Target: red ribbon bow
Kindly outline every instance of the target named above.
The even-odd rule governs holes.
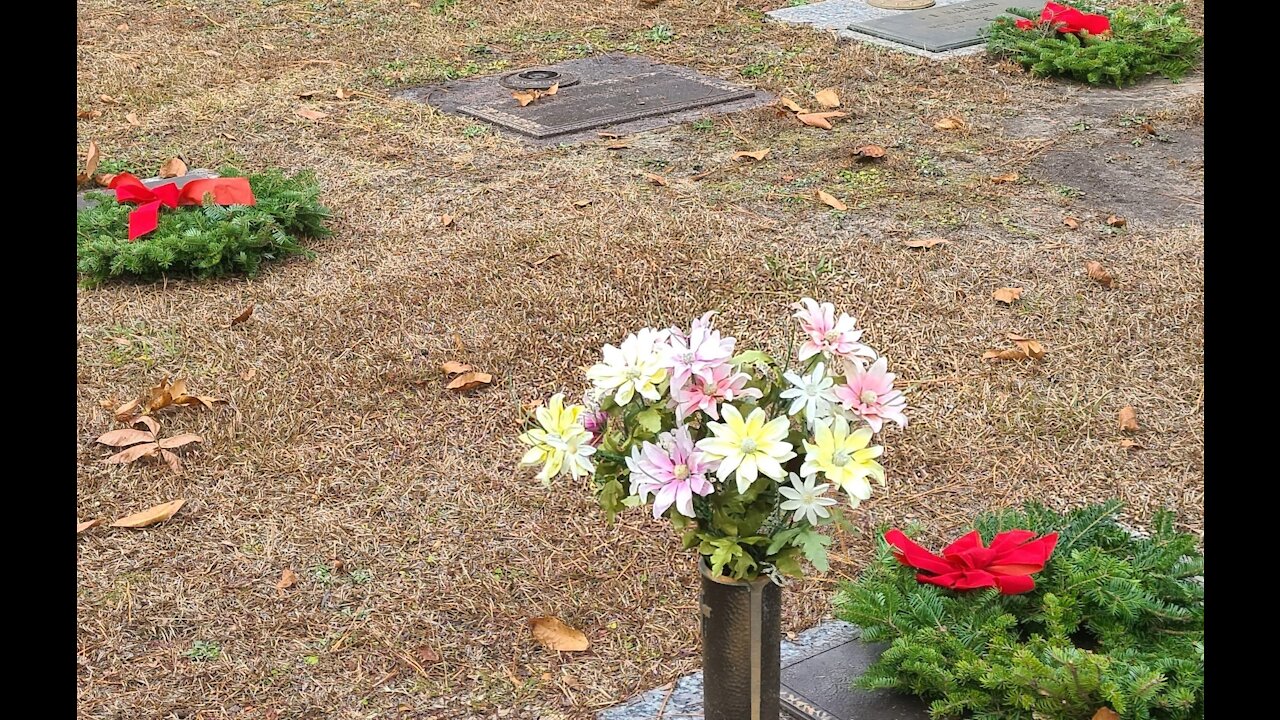
[[[917,581],[955,590],[966,590],[997,586],[1002,594],[1010,595],[1029,592],[1036,586],[1030,575],[1043,569],[1057,542],[1058,534],[1054,533],[1032,540],[1034,533],[1026,530],[1012,530],[1000,533],[994,537],[989,547],[984,547],[977,531],[970,532],[943,550],[942,556],[935,555],[912,541],[896,527],[885,534],[885,540],[892,546],[895,557],[904,564],[932,574],[917,573]]]
[[[161,205],[174,209],[181,205],[202,205],[205,195],[212,195],[216,205],[254,205],[256,201],[247,178],[242,177],[199,179],[189,181],[180,189],[173,181],[151,189],[130,173],[120,173],[113,178],[108,187],[115,190],[117,202],[136,202],[139,206],[130,213],[128,236],[130,242],[156,229],[158,222],[158,212]]]
[[[1052,25],[1057,32],[1077,34],[1083,30],[1091,35],[1100,35],[1110,31],[1110,21],[1105,15],[1085,13],[1077,9],[1051,2],[1047,2],[1040,16],[1040,22]],[[1026,19],[1020,19],[1015,22],[1015,27],[1022,29],[1033,29],[1036,24]]]

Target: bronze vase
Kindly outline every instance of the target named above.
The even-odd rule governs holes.
[[[781,588],[765,576],[749,582],[713,576],[704,559],[700,562],[701,586],[701,626],[703,665],[703,720],[780,720],[780,652]]]

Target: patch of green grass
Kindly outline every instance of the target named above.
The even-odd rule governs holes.
[[[769,60],[762,60],[743,66],[739,71],[741,76],[745,78],[752,79],[759,78],[774,70],[775,66],[773,62]]]
[[[1064,198],[1077,198],[1082,197],[1086,194],[1079,189],[1064,185],[1060,185],[1056,187],[1056,192]]]
[[[219,659],[221,652],[220,646],[215,642],[200,640],[194,640],[191,648],[182,652],[182,656],[187,658],[194,662],[198,662],[213,661]]]
[[[676,36],[670,27],[666,25],[660,24],[652,27],[644,33],[644,38],[652,43],[659,44],[669,44]]]
[[[435,15],[441,15],[458,3],[458,0],[433,0],[428,7],[429,12]]]
[[[789,290],[820,287],[826,277],[835,273],[835,264],[831,257],[824,255],[811,264],[797,260],[794,256],[770,255],[764,257],[765,266],[774,282]]]
[[[477,124],[466,126],[462,133],[464,137],[469,139],[482,136],[488,133],[490,129],[487,125]]]
[[[369,76],[389,87],[441,82],[500,71],[508,67],[510,62],[504,59],[481,62],[473,60],[464,63],[449,61],[437,58],[423,58],[412,61],[396,60],[385,63],[368,71]]]
[[[919,175],[927,177],[943,177],[947,175],[947,169],[935,158],[928,155],[921,155],[915,159],[916,170]]]
[[[111,364],[117,367],[132,365],[139,365],[145,370],[150,370],[162,362],[176,358],[181,352],[181,340],[177,334],[168,329],[153,329],[143,323],[136,322],[128,325],[113,325],[102,331],[107,345],[105,353]]]
[[[691,124],[691,128],[696,131],[705,132],[711,131],[714,127],[714,121],[710,118],[703,118],[696,121]]]
[[[872,167],[855,170],[843,170],[838,174],[841,180],[851,193],[859,195],[869,195],[881,193],[887,189],[888,184],[883,172],[879,168]]]
[[[320,660],[318,655],[308,655],[303,658],[303,662],[307,665],[312,666],[318,665]]]

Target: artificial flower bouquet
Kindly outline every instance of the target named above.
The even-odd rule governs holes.
[[[738,351],[735,340],[715,328],[711,311],[694,321],[688,330],[643,328],[617,346],[605,345],[602,360],[586,371],[592,386],[581,405],[566,405],[563,393],[536,410],[530,428],[518,438],[528,447],[521,464],[541,466],[537,477],[548,485],[555,476],[591,477],[595,495],[611,520],[620,511],[651,502],[654,518],[667,517],[684,535],[685,548],[697,548],[715,574],[738,579],[800,577],[802,556],[820,570],[827,570],[826,546],[832,541],[821,529],[836,520],[831,510],[842,491],[852,509],[872,495],[872,481],[885,485],[885,470],[876,460],[884,450],[872,440],[889,422],[906,427],[905,400],[883,358],[861,340],[854,318],[807,297],[794,306],[803,341],[795,355],[798,367],[758,350]]]

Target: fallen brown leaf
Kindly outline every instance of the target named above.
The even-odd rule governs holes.
[[[793,113],[803,114],[808,112],[808,111],[789,98],[781,97],[776,104],[780,105]]]
[[[310,99],[319,94],[322,91],[314,90],[305,91],[296,93],[296,97],[300,99]]]
[[[795,116],[800,122],[808,126],[816,127],[828,130],[833,129],[829,119],[844,117],[848,114],[840,111],[826,111],[828,112],[806,113],[799,113]]]
[[[738,151],[733,154],[733,159],[753,159],[757,161],[762,161],[768,156],[772,149],[765,149],[750,151]]]
[[[1029,357],[1036,360],[1040,360],[1045,355],[1045,350],[1039,341],[1014,333],[1009,333],[1005,336],[1010,340],[1013,341],[1017,347]]]
[[[113,173],[105,173],[103,174],[98,174],[94,175],[94,180],[97,185],[101,187],[108,187],[117,175]]]
[[[451,215],[445,214],[441,215],[439,220],[441,227],[447,228],[454,225],[455,221],[455,217]]]
[[[127,32],[130,26],[126,23],[122,23],[117,25],[115,29],[120,32]]]
[[[518,102],[522,108],[543,97],[556,95],[558,91],[558,82],[545,90],[536,90],[538,89],[514,91],[511,96]]]
[[[102,102],[108,104],[118,104],[119,101],[113,97],[105,94],[101,94],[98,99]]]
[[[1064,226],[1072,230],[1078,229],[1080,225],[1078,220],[1075,217],[1065,216],[1062,221]]]
[[[255,303],[250,303],[250,305],[244,309],[241,313],[231,320],[230,327],[234,327],[249,320],[253,313],[255,308]]]
[[[438,653],[428,645],[421,645],[413,650],[413,655],[423,666],[438,663],[441,659]]]
[[[335,92],[335,98],[338,100],[352,100],[355,96],[355,91],[346,89],[340,87]]]
[[[186,174],[188,170],[186,163],[178,157],[172,157],[161,166],[158,177],[163,178],[169,178],[181,176]]]
[[[442,371],[448,375],[454,375],[469,372],[474,369],[471,365],[455,361],[447,361],[441,365]]]
[[[492,381],[492,376],[487,373],[471,371],[459,375],[447,384],[447,389],[461,391],[468,391],[484,385],[489,385]]]
[[[852,155],[860,161],[869,160],[876,160],[884,157],[887,151],[882,146],[871,144],[867,144],[859,147],[853,150]]]
[[[185,503],[186,499],[177,499],[122,518],[111,523],[111,527],[143,528],[171,519]]]
[[[562,256],[564,254],[559,252],[554,252],[541,259],[532,263],[532,267],[538,267],[549,261],[554,258]]]
[[[933,125],[934,129],[947,131],[964,129],[967,126],[964,120],[956,116],[947,116],[936,121]]]
[[[627,142],[615,142],[606,146],[606,150],[612,151],[616,151],[630,148],[632,146]]]
[[[1120,440],[1120,447],[1128,450],[1145,449],[1145,446],[1140,443],[1139,441],[1128,438],[1124,438]]]
[[[1118,228],[1122,228],[1127,226],[1127,220],[1121,216],[1111,215],[1106,220],[1106,225]]]
[[[251,367],[243,371],[240,375],[241,379],[246,382],[252,381],[256,376],[257,373],[256,368]]]
[[[141,123],[138,117],[135,113],[128,113],[125,117],[126,121],[131,125],[137,127],[141,125]]]
[[[1115,711],[1108,707],[1104,706],[1096,711],[1090,720],[1120,720],[1120,716]]]
[[[77,531],[77,535],[87,530],[99,525],[104,521],[101,519],[95,519],[84,522],[78,522]]]
[[[1118,425],[1120,430],[1124,432],[1136,432],[1139,428],[1136,415],[1136,410],[1131,406],[1127,405],[1120,410],[1118,416]]]
[[[647,172],[643,174],[645,178],[654,184],[659,186],[668,187],[670,181],[663,176],[656,174]]]
[[[844,202],[822,190],[817,190],[816,195],[817,199],[827,205],[838,211],[848,211],[848,206]]]
[[[143,416],[172,405],[185,406],[201,405],[211,410],[214,404],[228,402],[219,397],[193,395],[188,393],[185,380],[179,379],[171,383],[166,376],[159,384],[149,389],[143,409]]]
[[[295,571],[290,567],[284,568],[278,581],[275,586],[278,595],[284,596],[284,590],[293,586],[297,583],[298,577]]]
[[[582,208],[592,204],[593,200],[583,199],[573,201],[573,206],[578,208]]]
[[[940,244],[951,242],[942,238],[933,237],[935,238],[915,238],[904,241],[904,243],[908,248],[919,249],[928,249]]]
[[[100,160],[100,152],[95,140],[91,141],[86,154],[85,167],[85,171],[78,176],[78,183],[82,183],[89,179],[95,172]]]
[[[318,121],[327,117],[328,117],[328,113],[304,107],[305,108],[299,108],[294,112],[299,116],[312,121]]]
[[[532,618],[529,622],[530,629],[535,640],[550,650],[565,652],[578,652],[587,650],[590,642],[582,632],[571,627],[554,617],[547,616]]]
[[[78,111],[77,116],[80,119],[96,119],[102,116],[103,112],[101,110],[91,109],[91,110]]]
[[[1019,299],[1023,291],[1022,288],[1005,287],[997,289],[993,293],[993,298],[997,301],[1010,304]]]
[[[1020,177],[1019,173],[1015,172],[1009,172],[1000,175],[991,177],[991,181],[996,184],[1013,183],[1018,181]]]
[[[1108,289],[1112,288],[1115,280],[1114,276],[1098,261],[1090,260],[1085,263],[1087,273],[1090,278],[1099,284]]]
[[[818,92],[814,97],[820,106],[827,109],[837,108],[841,106],[840,98],[834,89],[829,88]]]

